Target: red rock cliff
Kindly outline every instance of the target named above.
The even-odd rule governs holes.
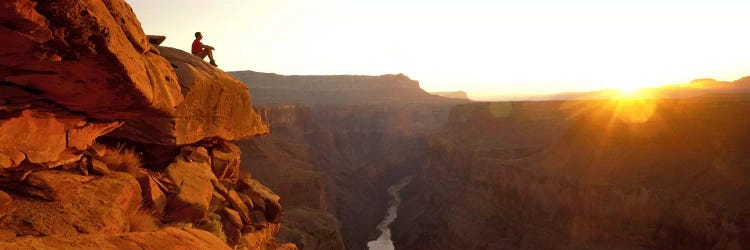
[[[129,5],[120,0],[37,1],[11,0],[0,3],[0,38],[5,42],[0,51],[0,249],[47,248],[51,246],[67,248],[86,249],[145,247],[151,248],[256,249],[293,249],[293,245],[276,243],[273,237],[280,227],[281,212],[280,197],[245,173],[240,172],[240,149],[231,141],[267,133],[268,129],[253,110],[247,87],[229,75],[182,51],[150,45]],[[143,157],[143,148],[153,148],[169,152],[158,156],[165,161],[157,163]]]

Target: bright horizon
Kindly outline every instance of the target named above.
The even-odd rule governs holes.
[[[711,1],[644,1],[570,0],[560,4],[550,0],[496,1],[466,0],[462,1],[384,0],[379,1],[345,0],[234,0],[212,1],[184,0],[129,0],[146,33],[168,36],[163,45],[189,51],[195,31],[204,33],[203,43],[216,47],[215,56],[220,68],[226,71],[250,70],[288,75],[376,75],[402,73],[420,82],[420,86],[427,91],[466,91],[471,98],[481,100],[496,97],[522,96],[616,88],[624,89],[687,82],[697,78],[710,78],[731,81],[750,74],[750,39],[746,26],[750,21],[750,2],[721,0]]]

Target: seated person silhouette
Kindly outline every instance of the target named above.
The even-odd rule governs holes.
[[[216,67],[218,67],[213,57],[212,50],[214,50],[213,46],[204,45],[201,41],[203,37],[201,33],[202,32],[196,32],[195,35],[196,39],[194,41],[192,45],[192,49],[191,53],[201,58],[202,59],[208,56],[210,60],[210,64]]]

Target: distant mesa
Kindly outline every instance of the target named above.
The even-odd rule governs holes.
[[[716,94],[741,94],[750,93],[750,76],[733,81],[720,81],[709,78],[694,79],[688,83],[674,84],[669,84],[658,87],[642,88],[649,92],[652,98],[686,98]],[[611,98],[612,89],[606,89],[587,92],[571,92],[559,93],[551,95],[541,96],[526,98],[526,100],[582,100],[607,99]]]
[[[420,104],[461,103],[466,101],[432,95],[420,88],[419,82],[403,74],[389,74],[377,76],[353,75],[280,75],[272,73],[265,73],[250,71],[236,71],[228,73],[247,84],[253,95],[253,103],[260,104],[304,104],[312,106],[342,105],[381,104]]]
[[[466,92],[462,91],[450,91],[448,92],[428,92],[431,94],[435,95],[449,98],[466,100],[470,100]]]

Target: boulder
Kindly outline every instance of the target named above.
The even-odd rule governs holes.
[[[246,178],[247,179],[240,179],[237,183],[237,189],[243,193],[247,194],[250,198],[256,197],[260,197],[266,200],[269,200],[274,202],[278,202],[281,198],[271,190],[265,186],[261,184],[258,180],[254,179],[250,179]]]
[[[160,188],[156,181],[149,175],[144,174],[139,177],[138,180],[142,190],[142,196],[144,200],[144,204],[149,207],[154,214],[163,214],[164,211],[167,204],[167,198],[163,191]]]
[[[15,249],[19,250],[34,249],[70,249],[93,250],[141,249],[206,249],[227,250],[232,249],[221,240],[208,232],[196,229],[181,229],[173,227],[169,227],[153,232],[146,232],[115,234],[84,234],[72,236],[27,237],[13,239],[6,241],[0,241],[0,249]]]
[[[162,43],[166,40],[166,36],[156,35],[147,35],[147,39],[148,38],[150,44],[155,45],[159,45]]]
[[[57,161],[60,156],[66,148],[66,125],[56,118],[53,113],[25,110],[16,117],[0,120],[0,155],[6,155],[12,165],[7,167],[17,166],[25,159],[33,163],[43,163]],[[26,155],[21,158],[20,155]]]
[[[110,173],[110,171],[106,164],[100,160],[96,159],[92,159],[91,162],[91,166],[90,168],[92,172],[101,175],[106,175]]]
[[[78,128],[74,128],[67,131],[67,147],[73,148],[82,151],[87,149],[92,146],[95,139],[112,131],[121,126],[123,124],[120,122],[111,122],[107,123],[89,123],[82,127]]]
[[[232,245],[237,245],[241,243],[240,238],[242,237],[242,233],[241,228],[234,227],[232,223],[223,223],[222,225],[222,229],[224,232],[226,236],[227,240],[228,243]]]
[[[141,204],[141,192],[137,181],[129,174],[114,172],[109,175],[96,178],[82,176],[67,172],[54,170],[36,171],[28,177],[26,185],[38,188],[38,193],[45,197],[46,201],[23,196],[19,196],[13,201],[14,211],[7,214],[5,218],[0,220],[0,228],[13,230],[18,236],[41,236],[54,235],[69,236],[84,233],[119,233],[127,231],[129,227],[129,218]]]
[[[218,145],[211,150],[212,160],[212,169],[216,177],[221,180],[226,179],[231,180],[235,180],[239,177],[240,165],[240,157],[241,151],[238,146],[231,142],[221,141]]]
[[[186,149],[182,149],[187,152],[187,158],[191,161],[210,163],[210,157],[207,149],[203,147],[190,147]]]
[[[277,224],[281,222],[282,208],[280,203],[278,202],[272,202],[268,204],[267,203],[265,213],[265,217],[268,222]]]
[[[248,224],[252,224],[252,220],[250,216],[250,210],[245,204],[236,191],[232,189],[229,189],[225,197],[230,205],[238,211],[239,215],[244,223]]]
[[[194,143],[207,138],[219,138],[225,140],[236,140],[256,135],[268,133],[268,128],[261,122],[260,118],[252,108],[249,92],[246,85],[228,74],[210,65],[189,53],[177,49],[165,47],[158,47],[161,55],[169,60],[173,66],[178,78],[184,100],[176,109],[173,115],[166,117],[152,117],[136,121],[130,121],[111,135],[145,143],[168,145],[184,145]]]
[[[159,55],[147,52],[150,47],[137,19],[129,5],[122,0],[96,1],[92,0],[51,1],[7,0],[0,6],[0,16],[3,20],[0,38],[4,45],[0,50],[0,61],[4,62],[0,81],[19,86],[43,94],[45,100],[58,104],[69,110],[82,113],[89,117],[102,120],[139,119],[146,116],[162,116],[174,113],[175,109],[183,100],[177,78],[168,61]]]
[[[212,198],[209,207],[209,211],[213,212],[218,210],[223,207],[224,207],[227,201],[223,194],[220,193],[216,191],[214,191],[212,195]]]
[[[243,193],[238,193],[238,194],[241,199],[250,210],[253,210],[255,206],[253,203],[251,198],[247,195]]]
[[[204,162],[187,162],[182,157],[178,157],[176,161],[168,166],[165,170],[167,176],[178,188],[177,194],[169,200],[167,204],[165,218],[171,221],[187,221],[196,222],[204,217],[208,211],[214,188],[212,182],[215,178],[208,163]]]
[[[229,223],[233,225],[236,228],[242,228],[243,224],[240,214],[237,211],[230,208],[224,207],[222,210],[222,216],[225,220],[224,221]]]
[[[255,206],[254,210],[264,211],[266,220],[271,223],[279,223],[281,219],[282,209],[280,202],[280,197],[256,180],[252,179],[240,179],[238,182],[238,190],[247,195],[251,199],[254,206]]]
[[[265,213],[262,211],[255,210],[251,212],[251,216],[254,222],[254,225],[258,227],[259,228],[264,228],[268,226],[268,222],[265,217]]]
[[[21,111],[11,111],[11,117],[4,119],[0,119],[0,168],[10,168],[19,166],[25,159],[30,163],[40,164],[48,167],[53,167],[78,161],[82,155],[82,152],[91,146],[96,138],[109,132],[120,126],[121,122],[87,122],[85,117],[58,110],[47,110],[28,109]]]
[[[89,182],[95,178],[93,177],[79,175],[64,171],[52,170],[47,171],[40,171],[32,172],[25,180],[26,185],[22,185],[18,187],[18,191],[26,194],[26,195],[50,201],[60,201],[69,199],[70,196],[75,195],[72,191],[78,188],[83,183]]]

